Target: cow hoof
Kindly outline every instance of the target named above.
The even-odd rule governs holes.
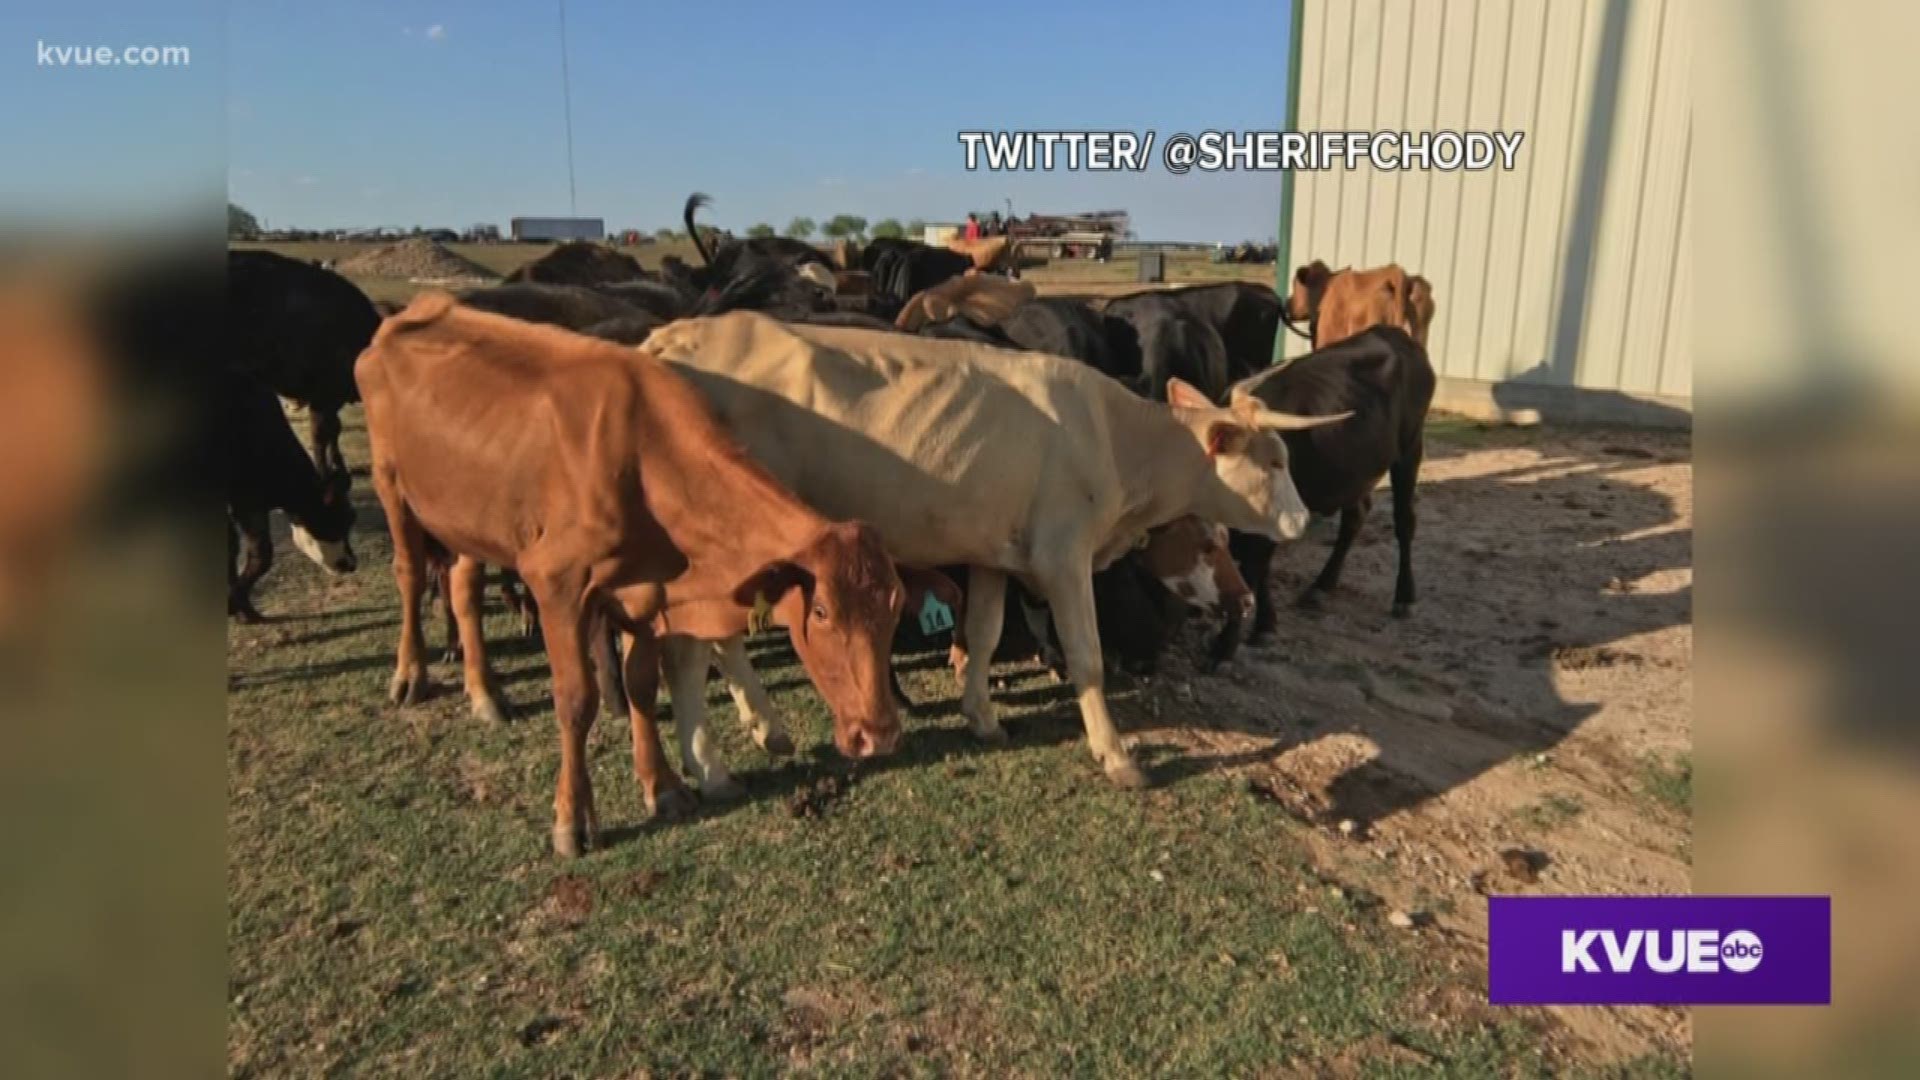
[[[700,792],[701,801],[728,802],[736,801],[746,796],[745,788],[737,781],[730,777],[719,781],[702,784]]]
[[[510,718],[510,712],[495,698],[489,696],[474,700],[471,704],[471,714],[475,719],[488,724],[506,724]]]
[[[1400,619],[1405,619],[1411,617],[1411,601],[1406,602],[1397,602],[1393,605],[1391,613],[1393,618]]]
[[[984,728],[976,726],[970,729],[976,739],[985,744],[995,746],[1005,746],[1009,741],[1009,736],[1003,727],[996,723],[992,726]]]
[[[231,611],[230,615],[238,622],[245,625],[256,625],[266,621],[264,616],[255,609],[249,606]]]
[[[1300,594],[1296,601],[1296,606],[1302,610],[1311,611],[1319,611],[1324,609],[1325,594],[1323,590],[1313,586]]]
[[[796,747],[791,737],[784,729],[774,729],[766,734],[760,743],[762,749],[769,755],[775,757],[781,757],[790,756],[796,753]]]
[[[1149,781],[1145,773],[1131,759],[1107,766],[1104,771],[1107,777],[1115,786],[1124,790],[1142,790],[1149,787]]]
[[[553,846],[555,854],[563,858],[571,859],[580,857],[591,845],[585,831],[572,826],[556,826],[553,831]]]
[[[654,817],[664,821],[677,821],[684,820],[692,816],[697,808],[698,802],[693,793],[683,785],[662,789],[655,797],[648,800],[650,811]]]
[[[410,673],[396,673],[390,683],[388,695],[390,702],[399,705],[410,706],[418,704],[426,698],[428,689],[428,681],[424,670],[417,669]]]

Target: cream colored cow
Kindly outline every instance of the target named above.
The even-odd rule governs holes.
[[[973,655],[991,657],[1001,631],[1005,582],[1011,575],[1045,598],[1053,613],[1093,753],[1114,783],[1137,788],[1147,781],[1117,735],[1106,702],[1090,575],[1125,553],[1151,528],[1187,514],[1277,539],[1297,538],[1309,516],[1286,470],[1286,448],[1274,432],[1316,426],[1345,417],[1300,418],[1272,412],[1246,397],[1220,409],[1178,379],[1169,388],[1170,404],[1146,401],[1086,365],[1058,357],[880,331],[783,324],[754,312],[671,323],[643,345],[688,376],[721,422],[756,458],[818,512],[874,525],[897,563],[918,568],[963,564],[971,569],[963,631]],[[1005,740],[988,695],[988,662],[968,664],[961,708],[975,734],[988,742]],[[697,731],[703,696],[675,694],[677,720]],[[696,750],[689,767],[704,777],[715,763],[698,759],[712,744],[683,728],[683,745]],[[704,674],[710,652],[687,649],[684,661]]]

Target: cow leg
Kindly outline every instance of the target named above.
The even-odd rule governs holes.
[[[1110,781],[1121,788],[1136,789],[1147,787],[1147,777],[1131,757],[1115,728],[1104,695],[1104,664],[1100,645],[1089,562],[1081,558],[1073,568],[1057,567],[1041,581],[1066,657],[1069,677],[1074,684],[1091,751]]]
[[[1008,737],[997,721],[989,691],[989,679],[993,655],[1002,632],[1007,579],[1003,571],[974,566],[970,571],[964,620],[965,638],[963,655],[967,656],[961,676],[963,685],[961,711],[974,735],[985,743],[1004,744]]]
[[[1396,617],[1407,617],[1416,598],[1411,553],[1416,523],[1415,507],[1416,483],[1421,460],[1421,446],[1416,442],[1411,453],[1393,466],[1390,473],[1392,487],[1394,528],[1398,549],[1398,568],[1392,614]]]
[[[630,633],[623,633],[623,682],[629,709],[635,777],[641,788],[645,805],[650,815],[669,820],[684,818],[693,811],[695,803],[691,794],[666,760],[658,735],[657,710],[661,663],[660,642],[649,633]]]
[[[731,774],[705,723],[705,699],[707,679],[713,654],[709,643],[678,635],[662,639],[662,664],[669,686],[681,754],[682,766],[694,780],[704,801],[738,799],[744,792]]]
[[[264,620],[251,601],[251,590],[272,566],[273,548],[267,512],[243,512],[230,519],[230,528],[235,529],[243,557],[238,573],[231,579],[229,595],[229,614],[244,623],[256,623]],[[230,531],[230,552],[235,534]]]
[[[1318,608],[1324,596],[1336,587],[1348,554],[1361,529],[1371,501],[1364,497],[1358,503],[1342,509],[1338,532],[1331,552],[1320,574],[1299,599],[1301,607]]]
[[[387,516],[393,540],[393,563],[395,582],[401,603],[401,630],[394,675],[390,683],[388,697],[395,704],[413,705],[424,699],[430,687],[420,609],[427,563],[425,535],[391,485],[376,469],[376,487]]]
[[[779,712],[772,702],[752,667],[744,647],[744,637],[737,635],[714,645],[715,656],[734,703],[755,744],[768,754],[777,757],[795,753],[795,745]]]
[[[538,612],[534,601],[517,573],[511,570],[503,570],[501,584],[502,591],[509,608],[518,615],[520,636],[533,637],[538,624]]]
[[[1278,545],[1266,537],[1250,533],[1235,532],[1230,535],[1229,548],[1242,576],[1255,597],[1255,613],[1248,639],[1256,641],[1272,633],[1278,624],[1270,587],[1273,558]],[[1234,628],[1230,624],[1215,648],[1216,655],[1220,655],[1223,642]]]
[[[448,570],[443,587],[460,642],[463,668],[463,679],[473,717],[488,723],[504,723],[508,716],[499,699],[488,660],[484,638],[483,603],[485,580],[485,565],[470,557],[458,556]]]
[[[586,754],[586,740],[597,710],[596,692],[587,670],[586,634],[593,620],[584,605],[584,582],[575,574],[560,573],[529,576],[528,583],[536,595],[541,616],[541,626],[552,673],[554,709],[560,738],[561,761],[556,790],[552,843],[556,853],[564,857],[576,857],[596,843],[597,820]]]
[[[311,448],[317,471],[323,476],[347,471],[347,466],[339,445],[342,429],[337,409],[331,410],[308,406]]]
[[[430,560],[426,568],[424,594],[430,601],[438,604],[442,610],[444,638],[442,661],[450,664],[461,662],[463,656],[460,641],[459,621],[449,580],[452,564],[444,564],[436,560]]]
[[[604,615],[596,618],[590,632],[589,649],[603,707],[606,712],[609,723],[618,722],[626,698],[621,679],[621,664],[614,647],[613,632]]]

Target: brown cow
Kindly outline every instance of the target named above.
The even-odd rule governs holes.
[[[946,245],[947,249],[970,258],[973,262],[975,270],[984,273],[1002,269],[1009,260],[1012,252],[1011,239],[1005,235],[968,240],[959,238],[949,240]]]
[[[1038,293],[1032,283],[1011,280],[991,275],[970,274],[945,281],[921,291],[910,298],[895,317],[895,328],[913,334],[929,324],[941,323],[957,317],[964,317],[981,327],[995,326],[1015,310],[1032,301]]]
[[[692,797],[663,762],[653,711],[660,667],[653,623],[661,618],[676,632],[724,639],[761,620],[788,627],[796,653],[834,713],[835,741],[843,753],[858,758],[889,752],[901,732],[889,691],[886,654],[906,595],[875,531],[862,523],[832,523],[799,502],[719,428],[693,387],[651,355],[574,334],[462,308],[447,294],[431,291],[385,322],[356,367],[372,444],[372,475],[393,535],[403,625],[391,697],[416,702],[426,687],[426,659],[419,612],[428,535],[458,556],[448,582],[460,617],[470,690],[489,701],[476,615],[482,563],[514,568],[535,596],[552,671],[562,758],[555,801],[554,848],[568,856],[593,843],[597,823],[584,749],[596,704],[587,661],[592,627],[604,617],[623,631],[625,679],[637,774],[650,810],[669,815],[686,810]]]
[[[1308,322],[1313,346],[1317,350],[1360,333],[1375,325],[1389,325],[1405,331],[1424,347],[1435,310],[1432,286],[1424,277],[1409,274],[1396,263],[1365,270],[1331,270],[1323,261],[1318,260],[1297,269],[1285,312],[1289,322]]]

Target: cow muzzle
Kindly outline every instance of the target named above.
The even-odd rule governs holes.
[[[897,747],[901,738],[900,725],[896,722],[891,724],[876,724],[860,723],[836,732],[835,741],[837,747],[845,757],[855,760],[884,756],[893,752]]]

